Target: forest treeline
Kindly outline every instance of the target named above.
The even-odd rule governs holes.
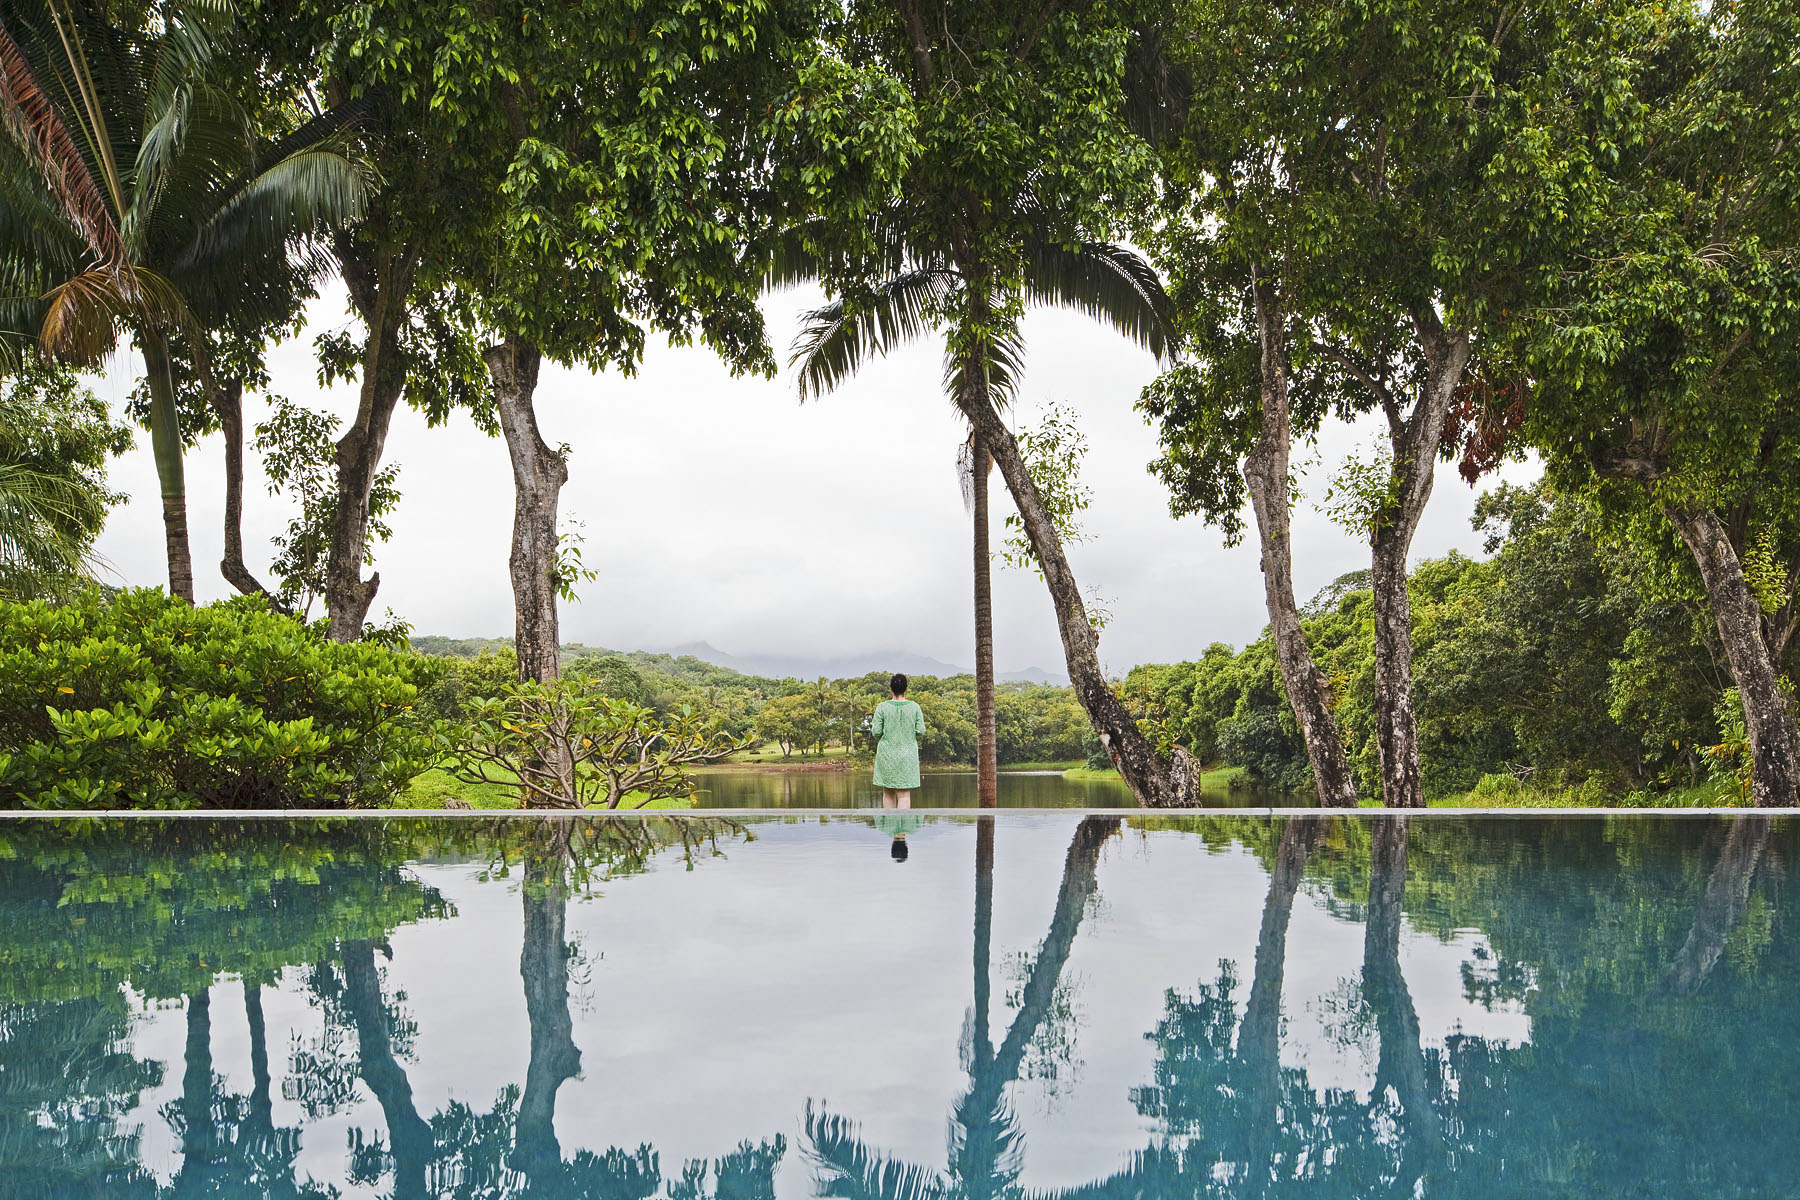
[[[359,661],[314,643],[398,645],[404,618],[372,623],[382,579],[374,568],[402,483],[385,441],[402,403],[438,424],[460,411],[502,441],[513,485],[514,680],[430,737],[469,779],[513,781],[524,803],[566,807],[681,790],[680,766],[731,754],[748,736],[730,713],[659,712],[563,668],[559,610],[582,589],[632,586],[594,575],[557,505],[581,451],[545,436],[533,407],[542,364],[631,373],[652,338],[705,346],[736,372],[789,373],[802,399],[817,398],[905,342],[941,344],[970,524],[974,640],[973,743],[980,802],[992,803],[1012,692],[994,682],[990,568],[996,554],[1036,570],[1054,612],[1074,698],[1104,760],[1148,807],[1193,803],[1200,763],[1215,753],[1343,807],[1374,798],[1403,809],[1486,776],[1652,790],[1724,768],[1763,806],[1800,799],[1795,637],[1800,614],[1800,188],[1797,0],[1494,5],[1473,0],[1122,3],[509,0],[502,4],[13,0],[0,25],[0,570],[12,661],[79,661],[127,621],[92,608],[93,541],[115,497],[104,468],[130,434],[79,376],[128,347],[142,366],[124,415],[146,432],[157,469],[171,601],[195,599],[184,461],[201,447],[225,460],[222,578],[248,599],[193,621],[221,651],[266,636],[244,603],[276,618],[319,671]],[[1080,405],[1028,428],[1014,416],[1029,362],[1022,315],[1045,305],[1087,316],[1159,362],[1139,401],[1173,510],[1259,547],[1269,635],[1236,656],[1109,679],[1099,645],[1104,623],[1067,552],[1088,502]],[[136,721],[215,722],[227,753],[251,763],[337,685],[324,677],[265,709],[230,673],[145,641],[111,693],[28,669],[14,684],[31,719],[0,734],[6,763],[37,763],[22,795],[71,797],[160,773],[111,768]],[[1591,539],[1604,586],[1539,580],[1561,625],[1531,630],[1512,558],[1409,567],[1414,535],[1447,463],[1471,481],[1525,455],[1543,464],[1542,529]],[[1375,443],[1329,464],[1328,512],[1368,544],[1368,577],[1322,607],[1295,595],[1294,464],[1336,422],[1367,422]],[[346,289],[350,319],[313,337],[319,381],[355,389],[345,422],[285,400],[268,356],[332,280]],[[783,356],[764,328],[763,294],[804,284],[824,294]],[[368,797],[370,776],[331,749],[306,795]],[[244,506],[272,499],[291,515],[267,557],[243,545]],[[1493,502],[1515,544],[1542,536],[1508,493]],[[1018,514],[991,546],[987,499],[996,479]],[[244,495],[250,452],[277,495]]]

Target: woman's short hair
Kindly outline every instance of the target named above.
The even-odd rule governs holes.
[[[890,689],[894,695],[904,695],[908,687],[908,677],[902,673],[896,673],[890,678]]]
[[[892,842],[890,852],[894,861],[901,864],[907,860],[909,853],[907,842],[903,836],[896,836]]]

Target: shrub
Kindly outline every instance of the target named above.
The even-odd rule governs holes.
[[[417,659],[371,643],[335,644],[318,631],[247,598],[194,608],[147,589],[107,596],[92,592],[70,605],[0,602],[0,807],[41,808],[342,807],[378,804],[434,761],[430,730],[415,708]]]
[[[641,807],[660,800],[691,799],[695,787],[687,768],[721,759],[748,746],[723,727],[717,717],[686,709],[665,719],[648,708],[605,695],[599,683],[582,677],[505,684],[499,697],[471,702],[468,721],[441,727],[439,744],[450,772],[466,782],[512,787],[524,808]]]

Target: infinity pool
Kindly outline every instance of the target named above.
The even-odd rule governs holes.
[[[1800,949],[1790,888],[1800,824],[1761,817],[1181,817],[1005,813],[986,818],[834,814],[722,822],[696,818],[0,822],[0,1196],[668,1198],[841,1197],[1786,1197],[1800,1192]]]

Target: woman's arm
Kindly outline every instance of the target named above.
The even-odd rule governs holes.
[[[915,702],[913,706],[915,734],[921,738],[926,732],[926,727],[921,707]]]

